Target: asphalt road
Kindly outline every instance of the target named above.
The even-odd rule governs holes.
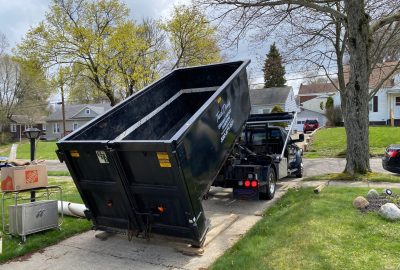
[[[346,160],[342,158],[321,158],[317,159],[303,159],[304,169],[304,176],[314,176],[329,173],[338,173],[343,172],[346,164]],[[370,164],[372,171],[376,172],[389,173],[383,169],[380,157],[370,159]]]

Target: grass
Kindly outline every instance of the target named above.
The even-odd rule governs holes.
[[[345,129],[341,126],[336,128],[331,128],[321,129],[315,133],[313,140],[310,146],[310,152],[305,152],[304,155],[307,158],[334,157],[345,157],[346,153],[346,138]],[[371,156],[382,156],[386,147],[391,144],[400,143],[400,127],[370,127],[369,132],[370,152]]]
[[[91,223],[85,219],[64,216],[64,222],[61,227],[61,231],[54,229],[26,236],[28,240],[24,243],[21,242],[21,238],[16,236],[11,238],[7,235],[3,235],[3,252],[0,256],[0,263],[3,263],[11,259],[28,254],[59,242],[71,236],[89,230],[91,227]],[[72,202],[83,203],[72,180],[66,179],[49,178],[49,184],[54,185],[61,185],[63,188],[63,200]],[[58,199],[58,196],[54,197]],[[11,203],[9,200],[7,203]],[[29,193],[27,193],[29,197]]]
[[[12,143],[8,143],[6,144],[0,145],[0,156],[3,156],[8,157],[10,153],[10,148],[11,150]]]
[[[70,176],[70,175],[69,171],[48,171],[48,176]]]
[[[400,222],[389,222],[384,220],[375,213],[362,214],[352,207],[352,201],[357,196],[366,194],[369,189],[334,187],[326,187],[320,195],[313,194],[312,188],[291,190],[269,210],[265,214],[261,220],[238,242],[213,264],[212,269],[358,269],[399,269],[400,265],[399,253],[400,245]]]
[[[38,141],[36,145],[35,159],[56,160],[58,159],[56,154],[55,152],[57,148],[56,143],[55,141]],[[30,146],[29,142],[24,142],[20,144],[19,145],[17,149],[17,159],[30,159]]]
[[[347,181],[364,181],[379,182],[383,182],[400,183],[400,175],[384,173],[370,172],[365,175],[359,174],[355,176],[351,176],[350,174],[344,173],[330,173],[321,175],[306,177],[302,180],[305,181],[310,181],[329,180],[333,180],[338,181],[342,180]]]

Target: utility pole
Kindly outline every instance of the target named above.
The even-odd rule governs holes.
[[[63,137],[66,136],[66,127],[65,112],[65,108],[64,91],[64,86],[62,81],[61,83],[61,99],[62,113],[63,129]]]

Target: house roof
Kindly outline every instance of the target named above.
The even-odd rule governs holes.
[[[385,63],[380,63],[375,66],[371,73],[369,80],[369,84],[370,88],[373,88],[377,86],[381,80],[385,78],[396,66],[399,62],[383,62]],[[400,73],[400,69],[398,67],[398,70],[387,79],[382,86],[383,87],[393,87],[394,85],[394,77],[398,74]],[[345,81],[348,82],[349,80],[349,72],[350,68],[348,65],[344,66],[344,73]]]
[[[38,124],[45,123],[46,116],[41,116],[36,119],[33,119],[27,115],[12,115],[10,118],[11,120],[17,124],[28,124],[33,123]]]
[[[285,103],[290,92],[291,90],[292,92],[292,87],[288,86],[284,86],[284,87],[262,88],[264,89],[253,89],[249,91],[251,105],[270,105],[283,104]]]
[[[381,80],[385,78],[396,66],[399,62],[387,62],[383,63],[378,63],[372,71],[369,80],[369,85],[371,89],[377,86]],[[316,84],[309,84],[311,85],[300,84],[299,95],[309,95],[326,93],[333,92],[337,91],[335,87],[332,83],[320,83]],[[382,87],[393,87],[395,82],[394,83],[394,79],[396,75],[400,74],[400,68],[393,74],[383,83]],[[346,84],[349,80],[349,74],[350,66],[348,65],[343,66],[344,72],[344,77]]]
[[[333,92],[337,91],[335,87],[332,83],[317,83],[315,84],[308,84],[310,85],[305,84],[301,84],[299,90],[298,95],[305,95],[320,94]]]
[[[66,120],[77,119],[77,115],[86,108],[88,108],[92,110],[98,114],[98,115],[103,113],[112,107],[109,104],[105,103],[100,103],[98,104],[78,104],[68,105],[70,104],[65,105],[65,116]],[[61,121],[62,119],[62,114],[61,105],[60,107],[56,109],[56,111],[47,117],[46,121]],[[94,118],[92,117],[84,117],[87,118]]]

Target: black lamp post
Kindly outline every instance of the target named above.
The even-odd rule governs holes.
[[[41,132],[42,131],[36,128],[28,128],[23,132],[30,141],[30,150],[31,154],[30,156],[32,161],[34,160],[35,150],[35,140],[40,137]],[[35,200],[35,191],[31,191],[31,202],[34,202]]]

